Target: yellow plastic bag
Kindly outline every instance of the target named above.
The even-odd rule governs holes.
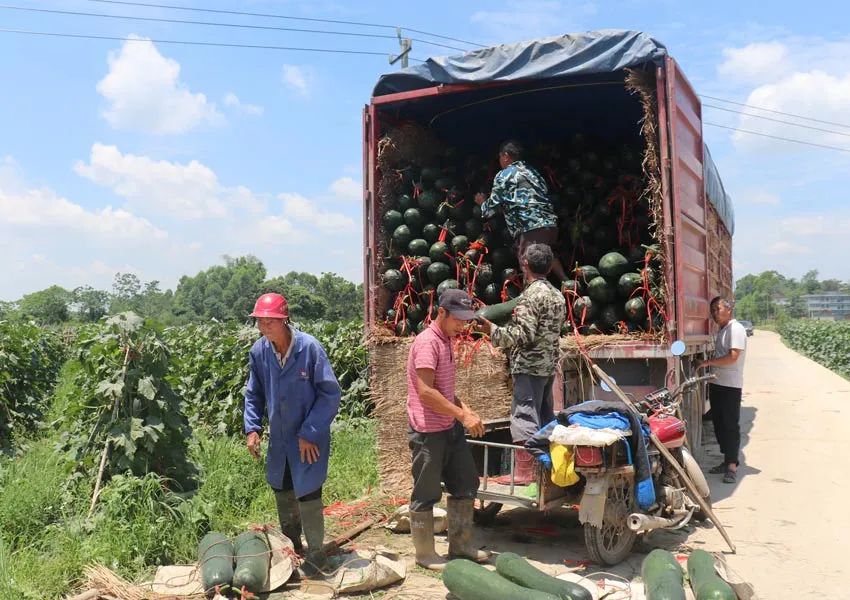
[[[556,485],[563,487],[567,487],[577,483],[580,479],[574,468],[574,457],[569,447],[560,444],[552,443],[550,446],[550,453],[552,460],[551,480]]]

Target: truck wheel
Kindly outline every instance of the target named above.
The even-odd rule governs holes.
[[[634,510],[634,485],[630,477],[623,475],[618,475],[613,477],[609,484],[605,506],[602,527],[596,527],[588,523],[584,524],[584,535],[586,548],[592,560],[598,563],[609,565],[620,564],[630,553],[638,535],[628,527],[628,517]]]
[[[487,501],[476,499],[474,505],[473,519],[476,524],[485,526],[493,524],[497,515],[502,508],[503,504],[495,502]]]

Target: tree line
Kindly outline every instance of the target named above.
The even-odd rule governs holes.
[[[175,325],[212,320],[223,322],[245,321],[258,295],[268,292],[284,293],[289,303],[291,316],[296,321],[347,321],[361,317],[363,309],[363,288],[334,273],[315,274],[294,271],[278,277],[268,278],[266,267],[258,258],[249,255],[236,258],[225,256],[222,264],[213,266],[192,276],[186,275],[181,278],[174,290],[162,289],[160,282],[155,280],[144,282],[134,273],[117,273],[110,290],[95,289],[90,286],[81,286],[71,290],[55,285],[26,295],[14,302],[0,302],[0,319],[31,321],[41,324],[52,325],[74,322],[95,322],[107,315],[131,311],[164,325]]]
[[[801,279],[787,278],[773,269],[757,274],[749,274],[737,281],[734,292],[736,317],[757,322],[787,318],[799,318],[807,316],[804,295],[828,292],[837,292],[850,293],[850,281],[844,282],[837,279],[820,280],[818,270],[810,270]]]

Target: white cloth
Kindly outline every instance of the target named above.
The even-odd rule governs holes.
[[[742,389],[744,365],[747,343],[746,329],[736,319],[732,319],[717,334],[715,341],[714,358],[721,358],[727,356],[732,348],[740,351],[738,358],[733,364],[725,366],[713,366],[712,369],[717,378],[712,383],[717,385]]]
[[[626,430],[617,430],[608,428],[602,429],[594,429],[578,425],[565,426],[558,424],[554,428],[549,438],[550,442],[557,443],[566,446],[595,446],[604,447],[612,444],[623,438],[626,435],[630,435],[630,431]]]

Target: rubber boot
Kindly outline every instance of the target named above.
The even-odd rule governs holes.
[[[515,450],[514,480],[514,485],[521,486],[528,485],[535,481],[534,457],[527,450]],[[495,481],[502,485],[510,485],[510,474],[497,477]]]
[[[305,578],[319,578],[329,570],[329,566],[327,556],[324,550],[324,522],[323,507],[321,497],[313,500],[298,502],[303,530],[307,543],[307,552],[301,568],[302,573]]]
[[[474,498],[455,498],[449,497],[447,501],[449,553],[449,558],[466,558],[478,562],[486,561],[490,556],[490,552],[477,549],[473,544],[472,536],[473,526]]]
[[[424,568],[435,571],[442,571],[448,562],[445,559],[436,553],[434,539],[434,519],[433,510],[426,511],[410,511],[411,534],[415,550],[416,563]]]
[[[284,491],[275,491],[275,498],[281,531],[285,536],[291,540],[295,551],[299,555],[303,553],[303,545],[301,536],[302,532],[300,513],[297,500],[293,490],[286,490]]]

